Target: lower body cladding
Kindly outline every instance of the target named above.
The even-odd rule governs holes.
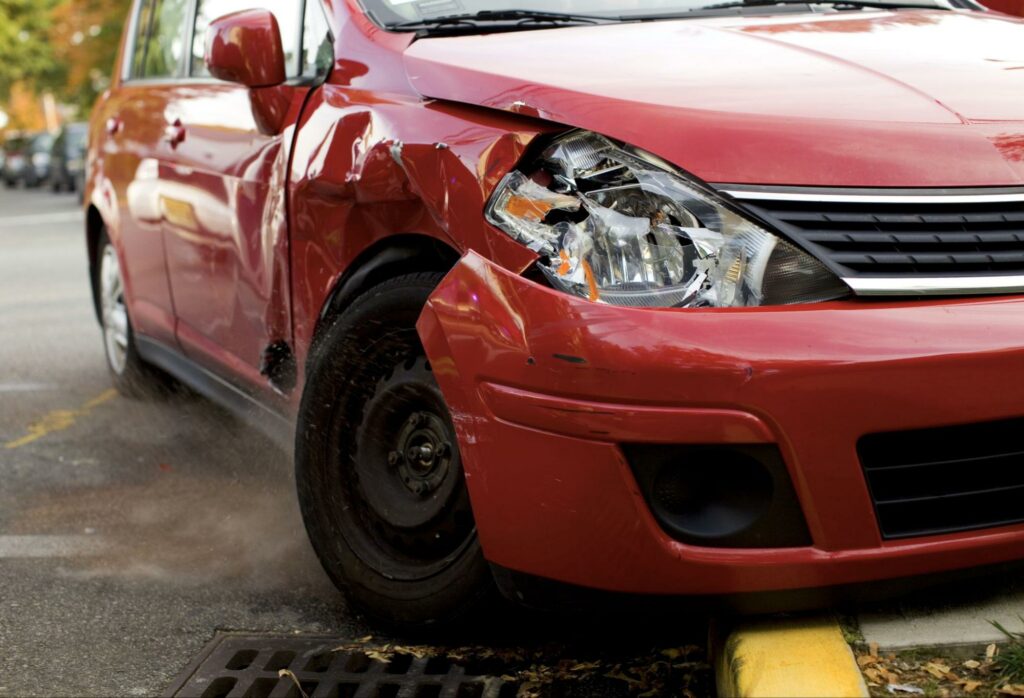
[[[725,595],[835,587],[1003,563],[1024,557],[1024,446],[1024,422],[1006,421],[1024,416],[1024,298],[899,302],[855,301],[773,308],[680,311],[619,308],[598,304],[545,288],[470,253],[451,272],[430,299],[417,327],[456,425],[480,540],[487,560],[502,568],[573,585],[634,594]]]

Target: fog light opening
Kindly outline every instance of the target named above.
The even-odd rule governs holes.
[[[748,456],[739,453],[709,450],[694,452],[683,459],[666,462],[656,473],[652,490],[652,504],[656,515],[665,523],[688,535],[709,538],[718,538],[736,535],[748,529],[767,513],[772,501],[774,486],[770,475],[761,464]]]
[[[776,445],[676,445],[626,444],[621,447],[632,468],[650,512],[665,532],[678,541],[699,546],[744,548],[755,547],[797,547],[809,545],[811,541],[799,502],[793,489],[785,463]]]

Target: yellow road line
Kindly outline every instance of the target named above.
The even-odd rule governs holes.
[[[751,698],[811,697],[826,698],[868,697],[868,691],[853,654],[834,619],[820,617],[804,618],[745,620],[725,634],[713,634],[712,645],[719,696]]]
[[[85,416],[95,408],[113,399],[117,394],[115,390],[110,389],[83,404],[80,408],[71,410],[54,410],[44,416],[38,421],[29,426],[25,435],[15,440],[9,441],[3,445],[5,449],[16,449],[34,442],[50,434],[70,428],[80,418]]]

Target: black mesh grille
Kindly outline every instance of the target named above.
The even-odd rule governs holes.
[[[1024,522],[1024,418],[996,422],[870,435],[859,439],[858,448],[883,537],[892,538],[931,535],[1014,524]]]
[[[757,200],[743,201],[743,205],[815,254],[841,276],[901,277],[982,276],[1024,274],[1024,201],[993,203],[887,203],[880,194],[877,201],[849,203]]]

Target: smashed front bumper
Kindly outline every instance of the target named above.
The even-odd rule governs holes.
[[[543,287],[469,252],[437,289],[420,319],[419,332],[456,423],[481,543],[488,560],[505,568],[566,583],[612,591],[660,594],[731,594],[841,585],[998,563],[1024,557],[1024,524],[898,539],[883,537],[858,451],[861,436],[1024,416],[1024,298],[891,303],[852,301],[789,307],[710,310],[637,310],[597,304]],[[628,447],[646,444],[771,446],[780,452],[806,526],[809,543],[790,547],[724,547],[687,543],[668,533],[651,512],[627,456]]]

